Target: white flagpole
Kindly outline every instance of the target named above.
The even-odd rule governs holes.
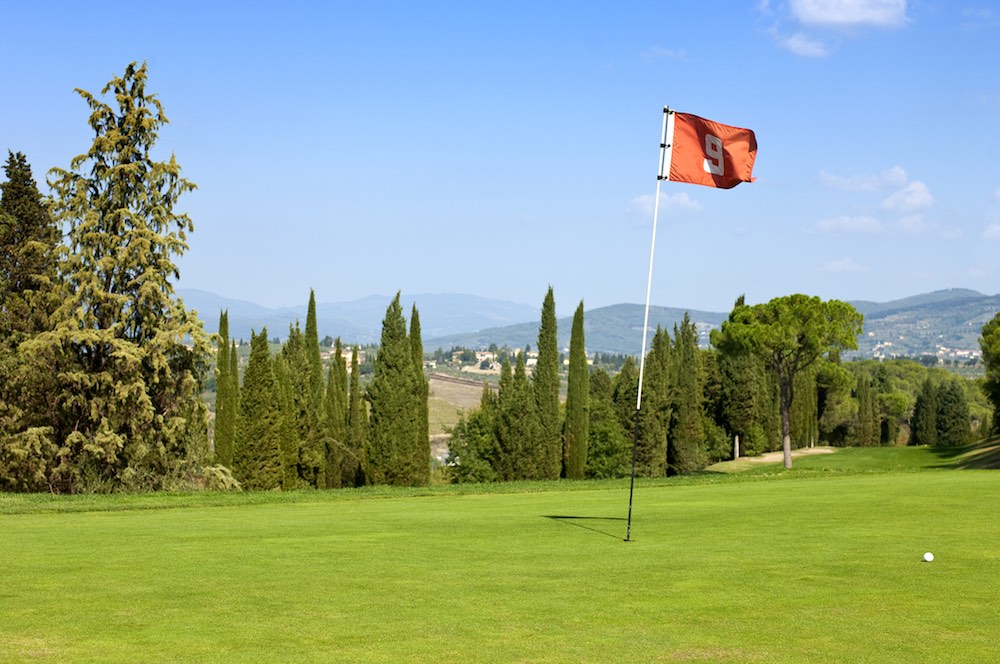
[[[650,254],[643,325],[638,388],[636,406],[630,487],[627,533],[625,541],[630,541],[638,433],[642,394],[650,301],[660,194],[661,181],[669,178],[670,161],[672,154],[673,114],[666,105],[663,110],[663,116],[656,191],[655,195]]]

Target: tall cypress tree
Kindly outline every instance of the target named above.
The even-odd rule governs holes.
[[[418,389],[407,330],[400,303],[399,292],[387,309],[383,323],[380,348],[374,362],[373,376],[368,386],[367,395],[370,406],[370,446],[369,467],[373,481],[378,484],[406,485],[425,484],[427,479],[415,476],[413,467],[415,441],[419,418],[417,401],[414,396]]]
[[[293,490],[300,487],[300,470],[301,440],[299,434],[300,413],[297,407],[302,395],[293,381],[293,370],[283,349],[271,360],[275,379],[275,400],[279,415],[278,436],[282,470],[281,488],[285,490]]]
[[[674,357],[675,361],[673,422],[670,431],[668,456],[669,468],[672,472],[685,473],[703,468],[707,463],[703,400],[703,372],[699,355],[697,331],[687,311],[680,326],[674,330]]]
[[[326,466],[324,484],[326,488],[340,488],[343,484],[343,471],[347,446],[347,387],[346,368],[341,341],[339,337],[335,340],[333,359],[328,371],[326,390],[324,426],[325,432]]]
[[[251,351],[242,386],[234,454],[233,475],[248,489],[274,489],[281,486],[283,477],[282,460],[280,445],[281,427],[281,414],[278,403],[279,396],[268,345],[266,326],[259,335],[251,333]]]
[[[358,345],[355,345],[352,351],[348,408],[347,433],[347,446],[343,468],[343,486],[363,486],[369,483],[368,440],[369,422],[365,399],[361,388]]]
[[[631,431],[626,431],[616,415],[613,404],[613,394],[614,386],[611,378],[603,369],[597,368],[590,378],[590,401],[586,474],[588,478],[622,477],[630,472],[631,447]]]
[[[537,406],[538,420],[541,438],[539,442],[541,447],[540,467],[537,477],[549,479],[559,479],[562,467],[562,444],[561,435],[562,427],[559,398],[560,385],[559,368],[559,355],[557,337],[557,325],[553,290],[550,285],[543,302],[538,339],[538,357],[533,376],[533,391]]]
[[[233,454],[233,438],[235,429],[236,413],[232,395],[233,383],[231,376],[230,345],[228,331],[228,311],[221,311],[219,320],[218,343],[216,366],[216,399],[214,433],[215,463],[232,468]]]
[[[416,305],[412,305],[409,337],[414,378],[416,388],[413,394],[417,411],[417,423],[412,458],[414,483],[422,485],[430,482],[430,462],[429,411],[428,406],[429,384],[424,374],[423,365],[423,348],[419,315]]]
[[[582,300],[574,314],[570,342],[569,368],[564,439],[566,450],[566,477],[570,479],[583,479],[586,473],[589,427],[590,394],[589,375],[584,335],[584,306]]]
[[[673,357],[669,334],[658,326],[645,361],[642,390],[642,400],[640,410],[635,412],[635,391],[631,392],[633,417],[632,422],[635,427],[637,416],[636,472],[639,476],[660,477],[667,475],[668,445],[673,409],[672,389]],[[636,389],[638,389],[638,375],[636,374]]]
[[[938,407],[938,389],[928,376],[922,385],[921,390],[916,399],[911,422],[911,443],[918,445],[938,445],[938,427],[937,423]]]
[[[857,417],[854,428],[855,444],[861,446],[875,446],[879,444],[880,430],[877,407],[874,394],[869,376],[861,371],[856,378],[855,396],[858,406]],[[797,397],[800,392],[796,392]]]
[[[498,420],[498,438],[503,458],[503,480],[536,479],[547,479],[545,464],[549,451],[543,442],[537,404],[532,392],[532,383],[527,379],[524,353],[518,353],[513,375],[510,374],[509,364],[505,364],[506,369],[502,370]]]
[[[940,387],[938,395],[938,406],[936,422],[937,428],[937,444],[943,446],[958,446],[967,444],[971,432],[968,403],[962,385],[955,380],[949,380]]]

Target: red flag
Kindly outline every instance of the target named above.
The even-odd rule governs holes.
[[[690,114],[668,111],[668,117],[664,155],[659,175],[660,179],[690,183],[725,189],[734,187],[741,182],[753,182],[752,171],[756,155],[757,145],[753,131],[722,124]]]

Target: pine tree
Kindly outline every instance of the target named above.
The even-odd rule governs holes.
[[[369,468],[372,480],[375,484],[414,485],[426,483],[426,478],[414,476],[415,441],[419,418],[417,402],[413,395],[418,391],[413,367],[412,352],[406,331],[406,322],[402,314],[399,292],[387,309],[383,323],[380,348],[374,362],[373,375],[366,394],[370,405],[370,445]]]
[[[420,324],[419,313],[414,303],[412,307],[409,336],[416,389],[413,394],[416,403],[417,415],[417,423],[413,451],[413,482],[421,486],[430,482],[430,459],[431,455],[429,431],[429,411],[428,407],[429,389],[429,384],[424,375],[423,364],[423,348]]]
[[[347,449],[345,453],[343,486],[363,486],[370,483],[368,471],[369,466],[368,457],[369,443],[368,439],[369,421],[365,400],[361,389],[358,348],[355,344],[352,352],[348,409],[347,434]]]
[[[196,187],[182,177],[176,160],[154,161],[151,153],[160,129],[167,121],[158,98],[146,92],[146,67],[131,64],[101,91],[113,93],[117,110],[85,91],[78,91],[91,108],[89,123],[96,137],[87,152],[72,159],[70,170],[51,170],[55,219],[67,228],[69,246],[64,267],[67,292],[54,316],[54,328],[25,343],[22,350],[37,371],[50,373],[59,386],[51,398],[51,424],[60,459],[51,487],[65,491],[160,487],[165,477],[200,464],[207,454],[207,413],[199,395],[210,349],[200,321],[175,298],[172,282],[179,274],[173,258],[187,250],[186,237],[193,227],[189,217],[174,210],[181,196]]]
[[[564,437],[566,452],[566,477],[570,479],[585,479],[588,449],[590,397],[589,374],[584,335],[584,306],[582,300],[574,315],[570,340],[569,370]]]
[[[540,433],[541,454],[539,461],[542,465],[538,472],[538,477],[548,479],[559,479],[562,467],[562,427],[559,398],[560,386],[556,315],[553,290],[550,285],[543,302],[538,339],[538,356],[533,376],[533,391],[537,406],[537,415]]]
[[[283,477],[282,458],[280,443],[282,423],[278,401],[280,397],[271,361],[266,327],[258,334],[251,334],[251,351],[242,386],[235,442],[233,475],[247,489],[275,489],[281,486]]]

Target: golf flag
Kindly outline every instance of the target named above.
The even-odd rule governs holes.
[[[734,187],[740,183],[753,181],[752,172],[757,150],[755,135],[751,130],[725,125],[693,115],[664,109],[668,116],[658,179],[697,184],[712,187],[727,189]]]

